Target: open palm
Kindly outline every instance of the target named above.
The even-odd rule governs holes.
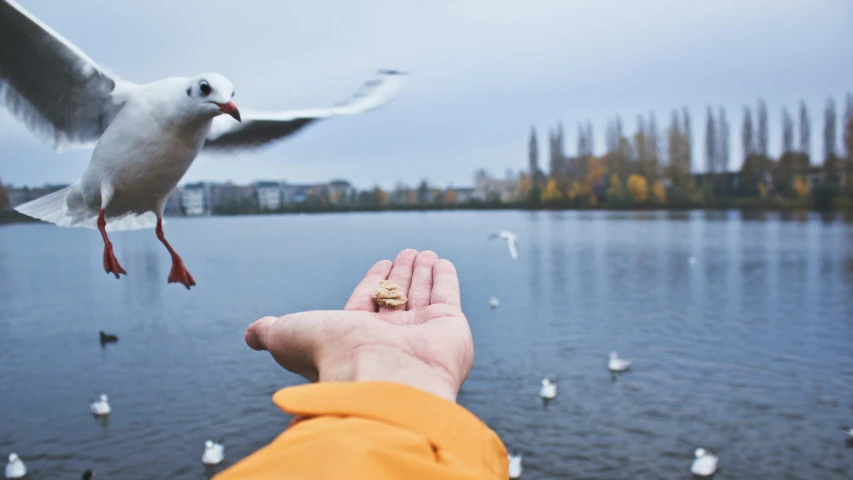
[[[407,384],[453,400],[470,369],[473,359],[473,343],[467,320],[461,310],[459,282],[454,265],[430,251],[419,252],[409,249],[399,253],[394,262],[380,261],[372,267],[355,289],[342,311],[310,311],[277,317],[265,317],[250,325],[246,333],[246,344],[257,350],[267,350],[285,368],[314,381],[391,381]],[[396,283],[409,300],[405,309],[376,308],[371,294],[382,279]]]

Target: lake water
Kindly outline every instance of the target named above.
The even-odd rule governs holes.
[[[455,262],[461,277],[463,304],[475,337],[475,364],[458,400],[497,431],[511,451],[524,453],[525,479],[616,479],[687,478],[694,448],[701,446],[720,452],[720,478],[828,479],[853,477],[853,448],[847,448],[838,425],[853,422],[853,223],[810,215],[783,218],[773,213],[748,219],[739,213],[519,212],[435,212],[170,219],[165,232],[199,284],[191,291],[167,282],[169,256],[151,231],[112,234],[117,256],[129,275],[118,280],[102,272],[102,243],[96,231],[27,224],[0,227],[0,454],[20,453],[34,479],[77,478],[86,467],[105,479],[206,478],[212,473],[200,464],[204,440],[224,438],[228,466],[268,442],[286,426],[289,418],[272,405],[270,395],[279,388],[304,382],[243,343],[244,328],[258,317],[311,309],[339,309],[368,266],[405,248],[432,249]],[[503,243],[485,241],[489,232],[509,228],[519,234],[519,259],[512,262]],[[114,411],[106,424],[88,414],[88,401],[107,392]],[[539,381],[545,375],[556,376],[560,395],[545,409],[538,399]],[[605,368],[610,350],[634,361],[632,370],[614,379]],[[98,330],[119,334],[120,343],[100,348]],[[499,310],[488,309],[491,295],[502,301]]]

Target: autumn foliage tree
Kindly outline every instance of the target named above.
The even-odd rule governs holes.
[[[652,198],[655,203],[661,205],[666,202],[666,192],[660,180],[657,180],[654,184],[652,188]]]
[[[637,174],[633,174],[629,176],[627,187],[632,199],[636,203],[644,203],[648,198],[648,183],[645,177]]]
[[[560,192],[559,187],[556,180],[552,178],[548,180],[545,190],[542,193],[542,202],[547,206],[554,206],[561,200],[562,196]]]

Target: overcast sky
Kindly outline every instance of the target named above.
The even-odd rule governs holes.
[[[532,124],[540,130],[540,152],[546,149],[547,128],[561,119],[567,131],[567,152],[575,152],[576,122],[589,119],[595,126],[596,152],[602,152],[605,120],[618,113],[632,132],[638,114],[655,111],[660,128],[668,125],[671,108],[687,105],[693,114],[694,154],[701,156],[706,104],[726,106],[731,127],[733,163],[740,165],[741,153],[739,137],[743,106],[765,98],[771,119],[771,154],[780,151],[780,110],[787,105],[795,113],[798,99],[806,99],[811,111],[813,155],[822,153],[822,108],[829,96],[834,96],[841,112],[845,92],[853,89],[853,2],[846,0],[669,0],[649,1],[359,0],[345,1],[246,0],[239,2],[220,0],[83,0],[72,2],[49,0],[18,0],[23,6],[78,46],[97,62],[130,81],[144,83],[164,77],[216,71],[230,78],[236,86],[235,105],[245,109],[284,109],[325,106],[346,98],[379,67],[410,71],[410,81],[398,99],[378,111],[320,122],[296,135],[258,152],[198,158],[182,182],[200,180],[248,182],[263,178],[297,183],[326,181],[339,176],[359,186],[413,184],[424,178],[437,185],[471,185],[475,168],[484,167],[498,174],[527,167],[527,135]],[[4,183],[36,185],[77,180],[87,164],[91,151],[74,149],[57,154],[0,107],[0,176]]]

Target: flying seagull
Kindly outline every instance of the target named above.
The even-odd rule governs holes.
[[[64,227],[98,228],[104,242],[103,264],[106,272],[119,276],[126,273],[115,256],[107,232],[155,227],[157,236],[172,256],[172,268],[167,281],[181,283],[188,289],[196,283],[179,256],[165,238],[162,226],[162,213],[168,196],[201,151],[221,151],[256,148],[290,135],[316,120],[337,116],[358,114],[378,108],[393,99],[403,87],[407,75],[394,70],[381,70],[348,100],[331,107],[279,112],[240,112],[233,102],[234,86],[228,79],[218,73],[205,73],[192,77],[172,77],[147,84],[137,84],[120,78],[98,65],[79,49],[12,0],[0,0],[0,103],[35,133],[51,141],[56,149],[67,146],[95,146],[90,162],[80,179],[69,187],[19,206],[15,210],[29,216]]]
[[[517,235],[512,232],[508,231],[501,231],[496,233],[491,234],[488,238],[490,239],[499,238],[506,240],[509,249],[510,255],[513,260],[517,259],[518,255],[517,246]]]

